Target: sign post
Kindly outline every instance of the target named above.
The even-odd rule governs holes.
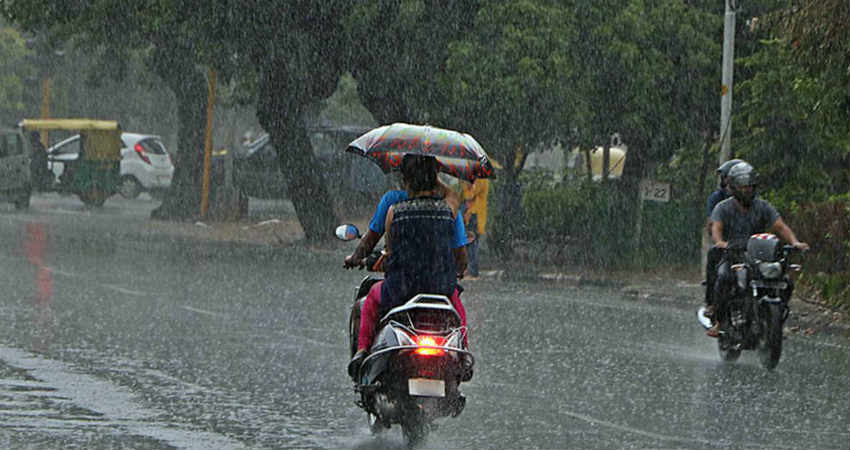
[[[635,250],[640,248],[642,225],[643,205],[645,201],[652,201],[666,203],[670,201],[670,193],[671,187],[669,183],[664,183],[658,182],[648,179],[642,179],[639,184],[640,198],[636,223],[635,238],[634,246]]]

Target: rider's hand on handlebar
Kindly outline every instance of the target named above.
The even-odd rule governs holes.
[[[346,257],[344,261],[344,269],[350,269],[356,267],[362,270],[365,265],[362,258],[355,258],[353,254]]]
[[[724,249],[728,247],[728,242],[726,241],[720,241],[715,244],[715,247]]]
[[[810,246],[806,243],[797,241],[796,243],[792,244],[797,250],[805,251],[809,250]]]

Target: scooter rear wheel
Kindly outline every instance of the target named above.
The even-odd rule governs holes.
[[[377,416],[371,413],[367,413],[367,418],[370,431],[373,434],[378,434],[384,431],[387,427],[381,422]]]

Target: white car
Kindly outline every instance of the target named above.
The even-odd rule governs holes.
[[[121,133],[122,142],[120,167],[121,183],[119,193],[126,198],[135,198],[143,191],[156,195],[171,185],[174,169],[171,159],[159,136],[134,133]],[[57,181],[63,173],[66,165],[73,164],[78,158],[80,150],[80,135],[75,135],[54,145],[47,150],[48,156],[48,167],[53,173]]]

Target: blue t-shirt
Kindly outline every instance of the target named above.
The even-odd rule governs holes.
[[[393,190],[384,194],[378,206],[374,215],[369,224],[369,228],[374,232],[380,235],[385,234],[385,224],[389,208],[394,204],[408,199],[407,190]],[[458,248],[463,247],[466,243],[466,233],[461,214],[457,214],[455,221],[453,241],[453,247]]]

